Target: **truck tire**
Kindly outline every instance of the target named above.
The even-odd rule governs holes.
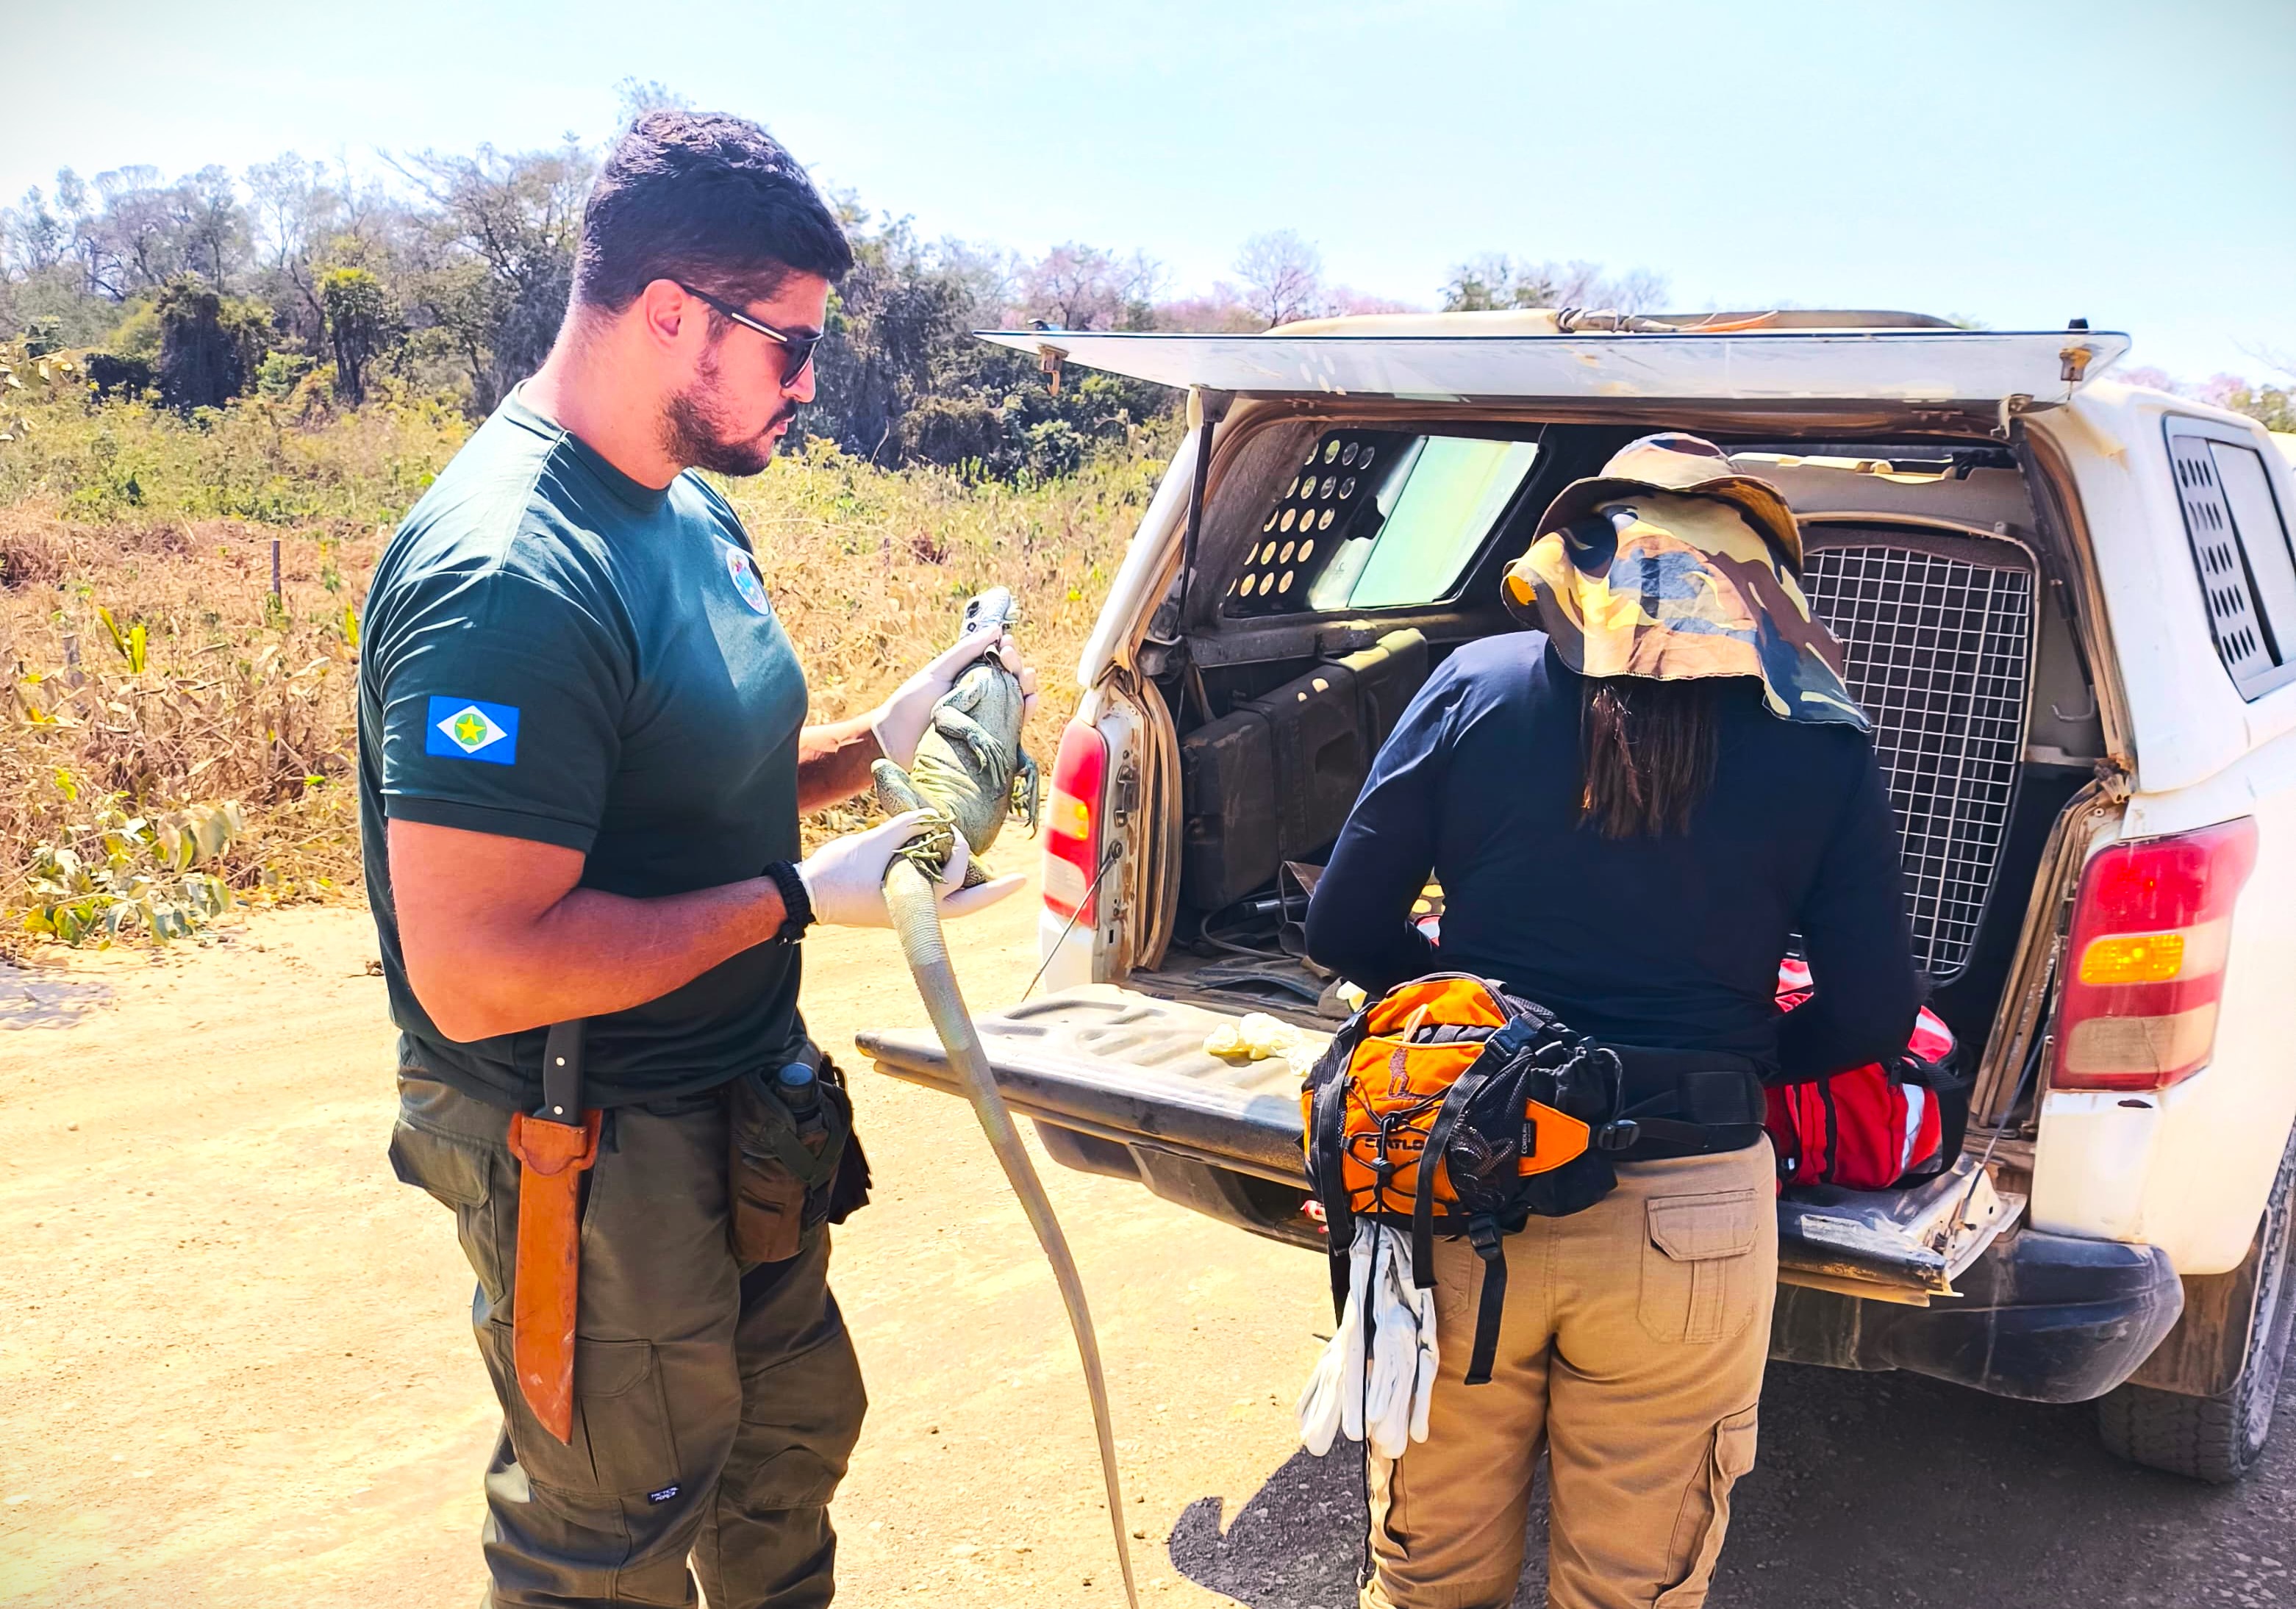
[[[2126,1384],[2099,1400],[2099,1431],[2108,1450],[2137,1465],[2219,1485],[2241,1480],[2256,1465],[2265,1449],[2296,1322],[2296,1278],[2292,1278],[2292,1240],[2296,1238],[2296,1146],[2292,1146],[2276,1180],[2259,1237],[2255,1310],[2239,1372],[2229,1389],[2215,1395],[2194,1396]]]

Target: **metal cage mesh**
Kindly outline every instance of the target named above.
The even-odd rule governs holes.
[[[1858,545],[1818,549],[1809,553],[1804,581],[1814,610],[1846,646],[1849,687],[1874,721],[1875,746],[1901,833],[1915,960],[1934,977],[1950,976],[1967,960],[2006,836],[2023,745],[2032,625],[2033,575],[2028,568],[1997,568],[1901,546]]]

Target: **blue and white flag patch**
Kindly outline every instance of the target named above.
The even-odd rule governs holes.
[[[425,755],[508,765],[515,763],[520,711],[516,706],[442,695],[430,697],[426,716]]]

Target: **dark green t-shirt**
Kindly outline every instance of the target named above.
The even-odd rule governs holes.
[[[666,896],[745,878],[799,852],[796,756],[808,698],[800,666],[760,581],[744,530],[725,500],[689,472],[663,492],[640,486],[513,394],[472,437],[408,516],[383,554],[365,604],[359,682],[360,804],[367,883],[404,1060],[476,1097],[523,1110],[537,1105],[544,1029],[461,1044],[441,1036],[406,984],[385,847],[385,817],[551,843],[586,854],[581,886],[636,897]],[[801,1038],[796,947],[774,942],[748,950],[644,1006],[590,1020],[586,1059],[590,1103],[611,1107],[705,1088],[791,1050]]]

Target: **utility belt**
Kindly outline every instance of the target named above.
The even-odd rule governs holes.
[[[512,1114],[506,1139],[521,1168],[512,1311],[513,1362],[521,1391],[539,1423],[562,1443],[571,1443],[575,1396],[576,1323],[578,1307],[581,1174],[595,1164],[604,1115],[585,1099],[583,1020],[553,1025],[545,1037],[541,1106]],[[731,1249],[743,1269],[796,1257],[824,1224],[837,1222],[868,1200],[869,1170],[852,1128],[852,1104],[839,1069],[810,1045],[797,1059],[750,1070],[712,1092],[726,1105],[729,1137],[727,1173]]]
[[[1468,974],[1435,974],[1400,985],[1350,1017],[1308,1075],[1301,1093],[1308,1176],[1326,1221],[1335,1307],[1345,1304],[1356,1221],[1365,1216],[1409,1232],[1414,1282],[1423,1290],[1434,1285],[1432,1237],[1466,1236],[1486,1265],[1468,1384],[1488,1380],[1506,1280],[1502,1237],[1521,1230],[1531,1216],[1565,1217],[1591,1206],[1616,1187],[1616,1163],[1738,1150],[1760,1139],[1765,1107],[1757,1064],[1739,1055],[1621,1046],[1573,1032],[1545,1008]]]
[[[1612,1152],[1615,1160],[1631,1162],[1725,1153],[1746,1148],[1763,1136],[1766,1108],[1760,1064],[1753,1058],[1728,1052],[1696,1051],[1610,1044],[1621,1064],[1623,1116],[1637,1127],[1633,1139]]]

